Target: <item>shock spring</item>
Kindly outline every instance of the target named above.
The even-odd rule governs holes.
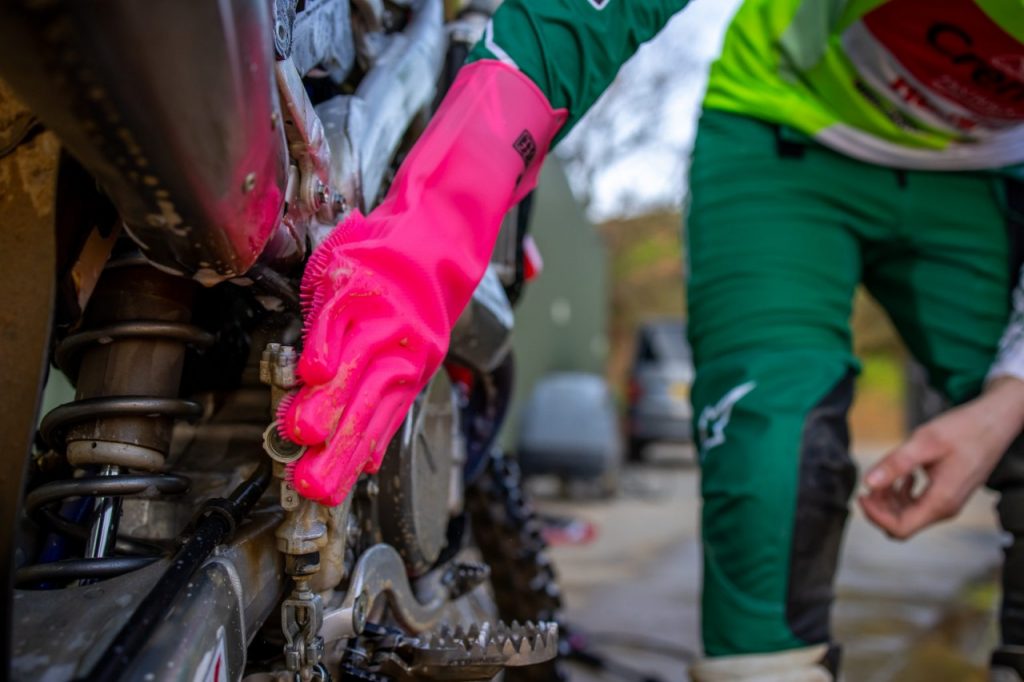
[[[29,516],[42,526],[83,544],[82,558],[65,558],[23,567],[15,574],[18,585],[85,583],[116,576],[146,566],[167,553],[158,541],[131,538],[117,533],[124,498],[155,498],[186,493],[190,483],[188,477],[164,471],[174,420],[199,418],[203,410],[198,403],[178,396],[186,345],[199,348],[211,345],[215,336],[189,323],[193,283],[135,262],[108,266],[96,289],[80,331],[66,337],[55,349],[56,365],[76,381],[76,399],[49,412],[40,423],[39,434],[50,450],[66,457],[77,473],[71,478],[46,483],[27,492],[25,506]],[[75,498],[88,514],[85,523],[68,517]]]

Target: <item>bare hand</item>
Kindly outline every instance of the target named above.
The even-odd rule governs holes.
[[[956,516],[974,491],[983,484],[1024,424],[1024,381],[1009,376],[992,381],[981,396],[961,406],[948,411],[915,430],[908,441],[888,454],[868,472],[864,480],[869,492],[859,498],[859,503],[870,521],[894,538],[905,539],[936,522]]]

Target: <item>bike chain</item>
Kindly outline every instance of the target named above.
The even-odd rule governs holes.
[[[484,560],[491,568],[490,578],[500,618],[506,622],[551,621],[558,623],[562,640],[559,651],[566,652],[565,633],[561,617],[562,601],[555,570],[542,534],[542,524],[525,495],[520,468],[516,461],[495,450],[488,457],[486,468],[466,492],[466,502],[474,532],[473,536]],[[564,666],[557,658],[552,661],[522,668],[509,668],[505,673],[506,682],[563,682],[569,678]]]

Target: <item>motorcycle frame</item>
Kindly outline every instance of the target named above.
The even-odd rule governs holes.
[[[315,244],[328,226],[311,219],[298,234],[283,219],[294,140],[286,138],[284,87],[301,75],[295,62],[317,63],[316,41],[329,36],[321,56],[339,73],[351,67],[352,47],[326,24],[348,14],[348,1],[334,0],[307,1],[311,14],[289,25],[286,0],[271,6],[263,0],[230,0],[219,3],[118,0],[39,2],[22,0],[0,4],[0,74],[99,184],[117,207],[124,227],[153,265],[210,285],[247,273],[264,257],[276,237]],[[408,26],[386,39],[355,92],[326,101],[314,111],[323,131],[330,166],[326,169],[330,189],[353,206],[369,209],[380,193],[388,167],[411,127],[431,106],[447,45],[442,0],[413,0]],[[176,621],[172,631],[192,633],[183,647],[181,637],[155,636],[139,660],[177,660],[176,674],[192,677],[219,654],[202,644],[200,635],[219,630],[214,648],[226,652],[225,671],[233,678],[241,673],[238,655],[270,613],[283,584],[270,521],[264,514],[218,552],[218,558],[203,569],[203,585],[229,585],[239,607],[224,609],[223,620],[194,604],[211,594],[181,598],[173,609],[191,623]],[[104,582],[105,588],[141,599],[145,576],[155,580],[155,570]],[[276,52],[282,25],[287,27],[294,59]],[[41,287],[39,310],[50,310],[54,293]],[[13,530],[19,513],[13,506],[3,523]],[[29,454],[20,447],[8,455],[23,463]],[[299,111],[314,112],[294,89]],[[33,386],[39,384],[38,363],[29,369]],[[103,625],[111,636],[121,624],[115,620]],[[12,545],[3,551],[13,564]],[[7,625],[14,609],[4,609]]]
[[[372,57],[354,95],[334,97],[314,111],[300,85],[304,70],[321,63],[334,80],[343,79],[355,65],[353,35],[336,27],[349,23],[349,3],[342,0],[311,0],[296,18],[293,0],[230,0],[214,3],[167,0],[64,0],[48,4],[19,0],[0,4],[0,74],[46,126],[51,128],[115,203],[125,227],[151,264],[209,285],[247,273],[276,237],[302,253],[309,237],[315,244],[341,211],[320,213],[320,221],[304,219],[298,229],[283,218],[289,191],[291,160],[317,150],[301,148],[301,135],[322,132],[324,144],[315,171],[322,185],[299,196],[308,204],[325,199],[336,209],[353,206],[368,210],[377,199],[387,168],[414,121],[430,110],[447,45],[442,0],[407,0],[412,17],[403,31],[377,36]],[[361,2],[365,24],[382,23],[383,3]],[[316,186],[307,169],[299,168],[301,182]],[[299,140],[289,138],[290,126],[301,127]]]

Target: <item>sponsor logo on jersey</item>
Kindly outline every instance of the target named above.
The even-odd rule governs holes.
[[[997,42],[990,32],[983,32],[979,40],[976,33],[957,24],[939,21],[929,26],[927,40],[933,54],[945,68],[943,73],[930,74],[924,69],[924,76],[929,78],[932,86],[966,108],[985,116],[1010,119],[1024,119],[1024,80],[1021,76],[1021,67],[1024,62],[1024,54],[993,54],[991,42]],[[911,70],[918,65],[911,63]]]

